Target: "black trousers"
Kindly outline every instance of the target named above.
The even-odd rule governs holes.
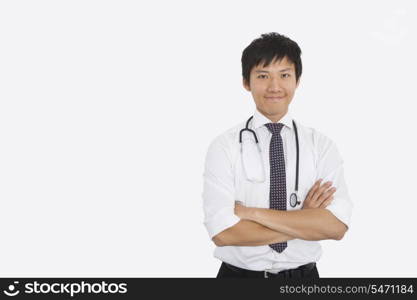
[[[311,279],[315,279],[319,278],[319,274],[315,263],[304,265],[299,267],[295,269],[291,269],[280,272],[277,274],[268,273],[261,271],[253,271],[240,268],[222,262],[216,278],[288,278]]]

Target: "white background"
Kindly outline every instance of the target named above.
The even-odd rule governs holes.
[[[248,44],[262,33],[276,31],[296,41],[302,49],[303,71],[301,82],[290,108],[294,117],[305,125],[316,128],[335,141],[345,161],[346,180],[355,206],[350,229],[342,241],[322,241],[324,253],[318,264],[321,277],[400,277],[417,275],[416,214],[416,92],[415,88],[417,15],[414,1],[176,1],[2,1],[0,5],[0,276],[61,276],[214,277],[221,263],[212,256],[214,247],[204,227],[201,195],[204,158],[209,144],[215,136],[249,117],[255,109],[252,97],[241,85],[241,53]]]

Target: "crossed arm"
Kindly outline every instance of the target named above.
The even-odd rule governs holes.
[[[280,232],[275,231],[260,224],[249,220],[243,220],[241,219],[238,223],[231,227],[225,230],[213,237],[213,242],[218,246],[259,246],[282,242],[284,242],[295,238]]]
[[[214,243],[218,246],[258,246],[287,241],[297,238],[307,240],[318,240],[331,239],[338,240],[342,239],[347,229],[346,225],[337,219],[330,211],[324,208],[331,202],[335,188],[329,189],[329,183],[321,185],[319,180],[311,189],[308,194],[301,210],[289,211],[283,211],[261,208],[246,207],[239,204],[235,204],[235,214],[241,218],[238,223],[213,237]]]

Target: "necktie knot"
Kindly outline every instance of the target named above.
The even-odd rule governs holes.
[[[268,129],[273,135],[278,134],[280,134],[280,132],[284,125],[283,123],[268,123],[264,125],[268,128]]]

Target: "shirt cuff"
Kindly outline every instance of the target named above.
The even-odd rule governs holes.
[[[236,224],[240,221],[240,218],[235,215],[234,212],[234,207],[225,207],[214,215],[212,216],[204,222],[210,238],[211,239],[219,233]]]
[[[338,205],[331,204],[324,209],[326,209],[330,211],[334,216],[342,222],[349,228],[350,224],[350,220],[351,216],[352,206],[348,204],[341,206],[343,205]]]

